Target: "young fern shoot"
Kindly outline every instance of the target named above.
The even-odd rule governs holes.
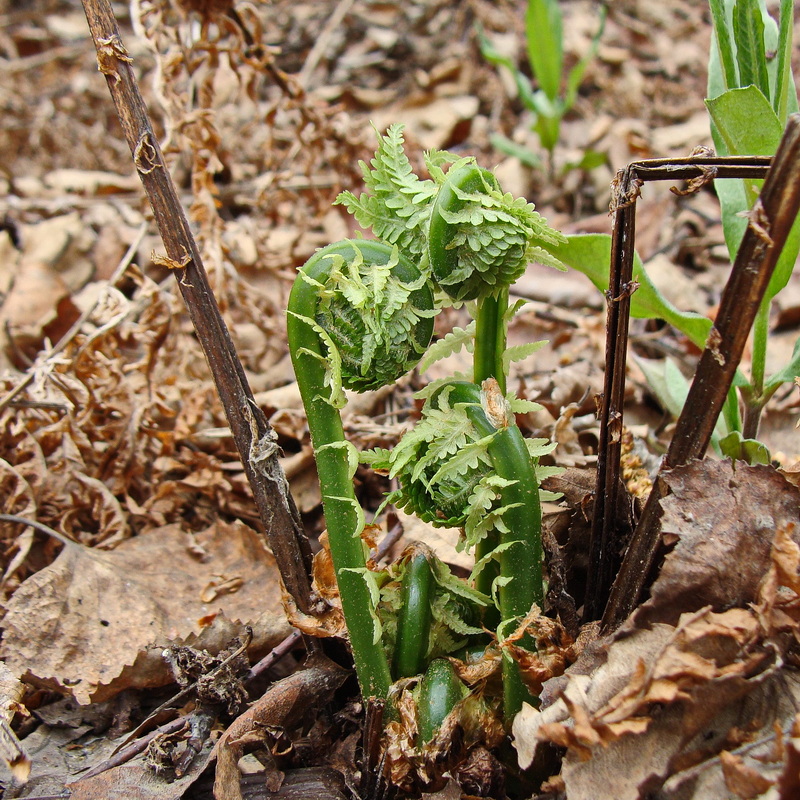
[[[433,332],[433,294],[425,276],[394,247],[381,242],[355,241],[333,244],[317,252],[301,270],[290,296],[286,325],[291,355],[306,413],[317,465],[332,557],[359,680],[364,696],[386,698],[391,681],[390,668],[380,637],[380,626],[376,615],[377,589],[367,568],[367,548],[361,538],[365,516],[354,494],[353,481],[359,455],[345,438],[339,409],[345,404],[344,389],[365,390],[393,382],[420,360]]]
[[[515,413],[532,407],[505,392],[508,362],[518,354],[506,348],[506,326],[517,307],[509,309],[509,287],[533,260],[559,268],[561,264],[545,249],[565,240],[526,201],[502,192],[494,175],[471,160],[436,151],[424,156],[430,180],[416,176],[403,149],[402,125],[393,125],[381,139],[374,159],[361,165],[367,191],[359,196],[344,191],[337,200],[379,239],[346,241],[321,249],[301,270],[291,294],[288,316],[289,344],[315,450],[331,550],[356,668],[364,696],[388,697],[391,680],[433,670],[424,687],[455,679],[436,657],[451,652],[465,637],[484,636],[471,617],[495,628],[500,643],[543,598],[540,493],[535,461],[553,448],[544,440],[525,440],[515,422]],[[367,568],[367,550],[361,538],[364,522],[352,483],[358,455],[345,439],[339,414],[346,389],[362,391],[392,383],[418,363],[431,340],[434,314],[442,304],[475,301],[476,324],[443,340],[441,350],[470,346],[476,355],[472,381],[445,381],[427,388],[421,421],[392,451],[377,450],[362,454],[362,460],[398,479],[400,488],[387,498],[433,524],[463,528],[462,548],[475,550],[474,588],[459,583],[432,553],[418,549],[379,575]],[[504,656],[504,711],[508,725],[527,696],[516,663]],[[464,692],[449,690],[442,692],[424,690],[419,697],[459,698]],[[401,610],[386,612],[390,594]],[[445,637],[438,642],[432,632],[438,626]],[[455,608],[471,608],[465,618]]]

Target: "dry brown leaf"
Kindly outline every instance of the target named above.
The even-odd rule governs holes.
[[[159,652],[169,643],[190,643],[212,649],[220,634],[227,636],[248,624],[254,627],[253,650],[261,652],[279,642],[288,632],[280,604],[280,584],[274,561],[257,533],[241,523],[219,523],[192,537],[175,524],[123,542],[114,551],[102,552],[77,545],[66,546],[54,563],[25,580],[7,605],[1,654],[10,668],[25,679],[73,694],[80,703],[103,700],[130,686],[155,686],[170,682],[170,673]],[[202,603],[202,592],[212,580],[240,578],[243,584],[237,592],[221,594],[208,604]],[[207,555],[201,563],[189,550],[193,538]],[[198,621],[203,618],[212,620],[204,631]]]
[[[568,748],[561,773],[570,800],[631,800],[664,787],[663,798],[722,800],[737,792],[749,797],[760,787],[756,773],[773,785],[788,759],[788,748],[773,747],[768,774],[747,754],[748,761],[724,760],[719,754],[746,740],[776,742],[775,726],[787,730],[793,719],[800,685],[800,675],[784,665],[800,629],[800,548],[797,544],[797,491],[773,470],[715,464],[706,469],[696,464],[679,473],[676,492],[669,500],[668,529],[683,535],[653,588],[653,598],[622,628],[569,670],[565,680],[551,682],[563,691],[559,700],[546,683],[542,711],[526,708],[514,722],[515,741],[523,767],[534,759],[537,740],[549,741]],[[703,536],[710,536],[720,552],[716,560]],[[741,604],[718,612],[710,605],[697,609],[697,604],[712,601],[717,608]],[[725,571],[731,572],[730,591],[725,594]]]
[[[725,783],[729,791],[742,800],[752,800],[767,791],[776,782],[765,777],[753,768],[746,765],[740,756],[731,753],[723,750],[720,757]]]
[[[674,624],[681,613],[708,605],[716,609],[743,606],[757,599],[761,581],[769,568],[771,548],[776,530],[794,524],[792,537],[800,543],[800,489],[789,484],[773,467],[760,465],[752,466],[739,462],[704,460],[668,472],[666,478],[672,493],[663,502],[662,534],[668,542],[677,540],[674,549],[667,557],[651,592],[651,599],[638,611],[638,625],[659,621]]]
[[[138,800],[179,800],[186,795],[187,790],[197,779],[209,762],[212,748],[208,742],[203,749],[195,758],[184,775],[171,781],[155,773],[152,768],[141,760],[136,760],[119,766],[84,780],[79,779],[68,786],[71,800]]]

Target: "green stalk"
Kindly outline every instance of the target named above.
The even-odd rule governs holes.
[[[467,413],[481,436],[495,435],[488,449],[496,474],[514,482],[501,491],[501,504],[510,507],[502,518],[506,529],[498,534],[498,546],[503,548],[499,556],[500,587],[498,591],[501,622],[498,628],[498,638],[512,633],[516,625],[531,609],[534,604],[542,606],[544,597],[542,572],[541,512],[537,480],[534,467],[521,432],[512,419],[506,419],[503,425],[498,419],[499,428],[490,420],[482,406],[478,386],[459,382],[450,397],[451,403],[462,402],[470,403]],[[518,665],[509,657],[503,657],[504,712],[508,725],[524,703],[532,698],[520,678]],[[521,646],[533,649],[534,644],[532,637],[526,635],[520,642]]]
[[[301,317],[314,318],[317,298],[313,287],[301,281],[296,281],[288,307],[298,316],[290,315],[286,322],[292,360],[306,413],[315,454],[330,548],[357,674],[364,697],[386,698],[392,681],[387,658],[381,642],[374,639],[373,602],[368,586],[362,574],[368,557],[367,548],[360,537],[361,525],[346,448],[340,446],[345,440],[340,413],[325,398],[325,368],[321,360],[325,355],[318,335]]]
[[[433,740],[445,720],[457,703],[469,693],[466,686],[459,680],[451,663],[446,659],[439,658],[431,662],[420,684],[418,703],[418,725],[420,742],[425,744]]]
[[[476,331],[475,335],[473,377],[474,382],[479,385],[487,378],[492,377],[497,380],[502,392],[506,393],[506,379],[503,361],[503,354],[506,348],[506,330],[505,317],[508,307],[509,288],[505,287],[479,301],[476,317]]]
[[[331,553],[358,677],[364,697],[386,698],[392,681],[375,614],[375,586],[368,582],[366,546],[362,540],[363,514],[354,494],[353,479],[358,455],[345,438],[338,406],[344,402],[342,388],[370,389],[395,380],[418,360],[431,338],[433,297],[429,286],[418,287],[421,272],[386,243],[364,240],[332,244],[315,254],[303,268],[291,291],[287,317],[287,335],[294,369],[306,413],[316,459]],[[383,292],[393,280],[392,297],[405,290],[409,293],[408,308],[393,308],[395,316],[381,317],[378,326],[374,315],[382,310],[365,294],[372,288],[341,268],[342,264],[355,267],[359,257],[366,276]],[[375,274],[393,264],[390,275],[376,278]],[[348,297],[359,297],[362,305],[354,307]],[[342,284],[350,287],[350,294],[339,290]],[[365,339],[369,338],[369,354],[365,354]],[[332,279],[334,269],[339,270],[337,280]]]
[[[428,651],[432,620],[432,605],[435,588],[435,582],[428,558],[428,552],[420,547],[409,557],[403,577],[401,591],[402,603],[398,616],[396,643],[393,664],[395,678],[411,677],[419,674],[423,671]]]
[[[771,301],[765,297],[760,305],[754,321],[753,332],[753,348],[751,364],[751,382],[754,398],[757,400],[761,398],[764,388],[767,343],[769,330],[769,316]]]

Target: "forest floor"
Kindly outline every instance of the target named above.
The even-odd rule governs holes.
[[[210,798],[216,737],[244,706],[241,695],[225,695],[213,735],[176,772],[173,755],[185,732],[174,729],[143,754],[112,766],[111,752],[130,737],[191,712],[195,698],[187,695],[137,729],[150,713],[247,639],[250,665],[286,644],[246,688],[252,700],[276,679],[293,675],[304,653],[286,618],[275,560],[262,542],[259,517],[219,400],[115,113],[78,0],[4,1],[0,10],[0,512],[40,524],[0,521],[2,715],[33,762],[27,784],[0,765],[2,797]],[[340,191],[361,189],[360,159],[370,159],[379,130],[403,122],[408,158],[420,170],[423,151],[436,148],[476,157],[512,194],[529,198],[553,227],[568,233],[611,233],[611,185],[616,171],[641,158],[684,157],[711,142],[704,100],[711,29],[709,8],[691,0],[619,0],[610,5],[605,29],[549,164],[509,75],[486,62],[478,46],[479,29],[504,54],[525,66],[524,2],[434,0],[236,3],[240,21],[216,16],[205,27],[196,9],[227,5],[176,0],[112,3],[135,73],[200,248],[212,287],[257,401],[278,436],[284,470],[315,550],[324,525],[306,421],[287,351],[284,309],[297,269],[321,246],[352,235],[357,227],[335,200]],[[554,668],[543,696],[551,717],[532,710],[513,731],[523,766],[535,760],[542,777],[516,796],[585,798],[793,796],[800,783],[794,640],[797,635],[797,490],[789,481],[800,458],[799,391],[790,383],[767,406],[760,433],[774,464],[738,471],[718,460],[675,477],[661,530],[691,543],[691,554],[666,566],[650,602],[624,636],[588,647],[567,685]],[[597,458],[596,396],[603,392],[606,299],[583,275],[532,265],[513,290],[529,303],[510,324],[510,344],[548,339],[549,345],[511,371],[511,389],[543,406],[525,420],[526,432],[559,442],[551,463],[569,469],[564,501],[548,506],[549,524],[567,559],[568,590],[580,601],[585,579],[586,516]],[[711,187],[685,197],[670,193],[668,183],[650,183],[639,200],[636,247],[654,284],[676,307],[713,317],[730,268],[716,197]],[[345,797],[354,780],[363,716],[352,681],[300,736],[285,717],[265,720],[274,761],[266,769],[250,755],[241,761],[245,797]],[[656,321],[632,320],[625,420],[644,468],[654,472],[674,421],[648,386],[643,365],[669,358],[689,377],[700,353],[679,333]],[[389,389],[354,398],[344,416],[346,434],[360,448],[395,444],[414,405],[412,392],[428,379],[465,367],[456,355],[424,376],[410,375]],[[789,362],[800,324],[800,279],[793,277],[773,308],[768,371]],[[565,62],[572,66],[588,51],[598,26],[597,2],[563,1]],[[455,532],[435,530],[401,514],[393,555],[420,537],[457,569],[467,567]],[[441,798],[501,790],[463,778],[429,786]],[[542,158],[533,168],[493,148],[498,133]],[[364,507],[376,509],[386,485],[364,471],[357,475]],[[464,321],[463,311],[448,310],[436,319],[439,337]],[[769,536],[745,546],[742,536],[769,513]],[[714,594],[711,570],[737,585]],[[572,167],[589,151],[600,164],[589,171]]]

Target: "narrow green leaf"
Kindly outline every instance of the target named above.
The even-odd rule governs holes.
[[[794,107],[796,108],[797,100],[791,68],[791,58],[793,35],[793,0],[781,0],[779,39],[777,51],[777,72],[773,107],[781,123],[785,125],[790,107],[790,93],[794,100]]]
[[[606,5],[602,5],[600,9],[600,17],[597,31],[594,35],[589,49],[582,59],[572,68],[567,78],[566,88],[564,100],[565,111],[571,109],[574,104],[578,89],[588,66],[597,53],[599,43],[605,28],[607,13]]]
[[[711,87],[714,83],[724,91],[739,86],[739,81],[732,37],[724,0],[710,0],[716,47],[718,59],[712,61],[709,72],[709,95],[713,97]]]
[[[535,110],[535,104],[533,100],[534,91],[531,83],[527,76],[519,69],[513,60],[497,51],[490,39],[479,30],[479,44],[483,57],[493,65],[503,67],[509,70],[513,78],[522,103],[530,110]]]
[[[538,167],[541,163],[541,159],[538,155],[528,148],[501,134],[490,134],[490,142],[495,149],[507,155],[518,158],[523,165],[533,168]]]
[[[765,392],[769,393],[778,388],[781,384],[793,381],[796,377],[800,377],[800,339],[798,339],[794,345],[792,359],[784,368],[770,377],[765,384]]]
[[[753,85],[759,88],[766,98],[770,98],[770,92],[764,36],[764,21],[758,4],[752,0],[736,0],[733,11],[734,33],[739,71],[739,83],[741,87]]]
[[[563,61],[563,24],[562,15],[557,0],[529,0],[525,20],[529,62],[533,73],[539,85],[549,99],[555,100],[559,94]]]

